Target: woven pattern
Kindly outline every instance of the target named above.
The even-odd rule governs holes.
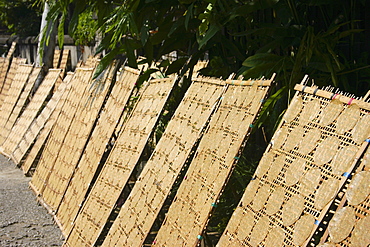
[[[34,87],[36,80],[39,75],[41,71],[41,67],[34,67],[30,75],[29,76],[27,83],[18,100],[17,103],[14,108],[12,113],[7,122],[6,127],[7,129],[11,129],[14,125],[17,119],[25,108],[25,104],[27,100],[31,95],[32,90]]]
[[[363,132],[354,126],[369,113],[362,108],[364,102],[316,88],[302,85],[296,85],[297,92],[285,114],[282,122],[272,139],[257,168],[254,179],[249,184],[243,196],[219,242],[218,246],[255,246],[259,245],[268,246],[306,246],[323,218],[336,195],[356,163],[357,159],[363,151],[363,139],[354,138],[357,132]]]
[[[54,212],[55,212],[60,203],[69,183],[71,177],[80,158],[91,133],[94,124],[102,107],[112,80],[111,72],[115,70],[111,67],[111,71],[106,72],[102,80],[103,88],[92,88],[92,85],[88,85],[88,87],[81,99],[75,115],[70,126],[69,130],[66,134],[63,145],[61,147],[54,164],[53,168],[50,172],[49,178],[42,192],[42,197],[44,201],[50,208]],[[100,85],[96,85],[96,87],[100,87]]]
[[[53,63],[53,68],[58,68],[60,56],[61,54],[61,50],[56,49],[54,50]]]
[[[97,239],[99,234],[108,218],[116,203],[135,166],[138,161],[148,139],[171,90],[173,86],[173,79],[168,78],[166,79],[159,79],[151,80],[143,92],[130,117],[125,124],[124,128],[117,140],[100,174],[76,219],[75,223],[65,243],[70,246],[80,246],[93,245]]]
[[[50,70],[39,87],[24,111],[12,129],[3,145],[5,153],[10,154],[14,150],[16,146],[20,141],[23,136],[27,131],[29,127],[39,112],[51,91],[56,81],[61,80],[60,76],[61,70],[57,69]]]
[[[23,65],[18,66],[15,76],[7,93],[7,95],[0,109],[1,114],[0,115],[0,122],[1,132],[9,133],[14,123],[10,125],[7,125],[8,121],[21,94],[27,82],[29,76],[32,71],[33,67],[29,65]],[[7,134],[1,134],[5,136]]]
[[[0,106],[2,105],[5,95],[6,97],[7,91],[6,82],[6,78],[11,57],[13,56],[16,46],[16,42],[12,42],[12,44],[8,52],[7,56],[3,60],[2,67],[1,65],[0,78],[1,91],[0,98]],[[5,86],[5,90],[4,88]]]
[[[64,142],[66,134],[69,130],[71,123],[86,89],[89,81],[92,75],[93,70],[89,69],[77,68],[71,83],[71,87],[70,91],[51,133],[48,139],[37,167],[30,183],[31,187],[37,195],[41,194],[49,178],[50,171],[52,170],[60,149]]]
[[[122,115],[123,110],[129,99],[136,82],[139,75],[139,71],[126,67],[120,80],[116,82],[100,116],[99,120],[91,136],[81,159],[79,162],[72,179],[61,202],[56,215],[56,218],[64,235],[68,234],[75,218],[80,207],[99,164],[101,158],[111,137],[119,119]]]
[[[322,238],[320,243],[329,245],[329,244],[348,247],[349,246],[361,247],[370,245],[370,237],[368,233],[370,228],[370,188],[369,184],[370,178],[370,148],[368,148],[362,159],[362,161],[354,173],[347,187],[345,195],[340,202],[337,209],[328,225],[327,230]]]
[[[191,150],[206,122],[211,114],[225,87],[225,82],[218,79],[195,78],[173,116],[157,145],[151,157],[148,161],[131,192],[129,197],[123,205],[119,214],[112,226],[107,236],[103,245],[108,246],[141,246],[150,230],[174,182],[188,157]]]
[[[46,123],[52,114],[58,103],[60,99],[63,95],[67,86],[67,83],[62,83],[58,88],[41,112],[34,120],[31,124],[27,131],[22,138],[16,145],[13,150],[8,150],[10,151],[10,155],[13,161],[18,164],[26,153],[31,145],[35,140],[39,133]]]
[[[213,208],[217,206],[218,199],[231,172],[238,158],[241,146],[252,126],[253,121],[257,115],[268,90],[271,80],[259,80],[255,81],[229,81],[230,84],[222,98],[221,104],[215,113],[211,118],[208,128],[201,140],[199,146],[195,155],[171,205],[163,224],[160,229],[154,243],[154,246],[196,246],[202,237],[202,232],[206,228],[210,214]]]
[[[64,49],[61,55],[61,58],[60,63],[58,68],[59,68],[65,71],[67,67],[69,56],[70,58],[70,50],[66,49]]]
[[[38,163],[38,154],[41,154],[43,145],[44,145],[54,125],[57,120],[60,113],[69,94],[71,87],[71,81],[73,77],[74,73],[69,72],[63,81],[67,85],[65,90],[57,105],[52,114],[41,131],[31,149],[26,156],[24,162],[21,162],[21,167],[24,173],[28,175],[34,174],[33,172]]]
[[[2,89],[0,96],[0,106],[2,106],[7,97],[9,93],[10,92],[8,92],[11,86],[16,73],[20,64],[24,64],[26,60],[25,59],[15,58],[13,59],[8,72],[6,73],[6,77],[4,82],[2,86],[3,86]],[[1,131],[0,134],[0,144],[4,144],[2,143],[6,140],[8,133],[9,135],[9,131]],[[12,108],[15,105],[11,105]],[[6,121],[9,116],[9,114],[6,119]]]
[[[0,101],[1,105],[2,105],[5,99],[8,94],[8,91],[12,83],[13,79],[20,64],[24,64],[26,63],[26,59],[20,58],[13,58],[8,71],[6,72],[5,77],[5,78],[0,96]]]

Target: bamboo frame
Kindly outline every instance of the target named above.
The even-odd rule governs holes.
[[[271,154],[275,157],[271,165],[261,161],[255,175],[255,179],[248,188],[220,240],[219,246],[229,245],[233,243],[248,247],[252,237],[250,229],[262,218],[267,216],[269,220],[268,230],[264,237],[269,238],[269,233],[275,228],[280,228],[284,235],[281,245],[294,246],[300,233],[295,233],[295,227],[296,223],[292,222],[288,224],[284,223],[284,209],[291,213],[294,208],[288,209],[289,202],[296,196],[302,195],[304,199],[304,207],[297,212],[297,217],[294,221],[300,222],[302,215],[313,215],[315,220],[311,224],[311,228],[306,229],[306,240],[302,246],[310,244],[311,239],[332,204],[335,196],[327,199],[328,203],[321,209],[315,208],[315,198],[325,179],[330,179],[337,182],[337,192],[348,179],[348,176],[356,165],[367,144],[354,142],[351,136],[352,128],[342,133],[336,133],[337,115],[329,125],[321,126],[320,121],[323,111],[330,101],[339,99],[344,109],[353,103],[361,106],[361,118],[367,115],[370,104],[365,102],[342,95],[336,95],[329,91],[319,89],[315,87],[309,87],[302,84],[294,86],[297,91],[286,113],[291,115],[293,111],[296,116],[283,117],[286,121],[282,121],[264,155]],[[253,210],[254,203],[260,203],[257,196],[266,185],[272,193],[282,186],[284,190],[284,200],[280,203],[278,211],[272,215],[266,215],[266,207],[270,204],[267,197],[264,202],[261,210]],[[331,167],[336,157],[349,146],[355,147],[358,152],[352,153],[351,165],[339,174],[333,172]],[[303,159],[305,163],[305,175],[300,177],[297,183],[287,186],[284,181],[286,172],[295,160]],[[322,135],[308,153],[300,154],[300,146],[305,145],[304,136],[311,131],[319,129]],[[317,162],[316,152],[321,149],[321,145],[327,145],[326,149],[334,148],[334,154],[330,152],[323,153],[323,162]],[[304,108],[309,106],[312,101],[320,101],[320,108],[309,114],[304,113]],[[315,183],[305,185],[304,176],[312,176],[317,169],[320,175]],[[249,227],[240,225],[244,214],[253,215],[253,220],[248,222]],[[280,165],[280,170],[278,174],[269,177],[269,169]],[[288,149],[285,142],[292,138],[291,142],[296,142],[296,145],[291,145]],[[304,130],[301,135],[293,134],[295,130],[300,128]],[[308,115],[313,116],[301,122],[301,115]],[[279,134],[279,129],[283,128],[287,130],[283,135]],[[299,103],[302,98],[302,102],[298,108],[294,105]],[[266,244],[264,238],[261,238],[262,244]],[[329,143],[324,140],[334,139]],[[348,121],[342,117],[340,121]],[[282,159],[278,158],[282,155],[286,156]],[[338,141],[337,146],[331,146]],[[280,141],[282,137],[286,141]],[[311,177],[310,182],[315,180]],[[283,145],[274,145],[279,143]],[[303,82],[307,81],[306,77]]]

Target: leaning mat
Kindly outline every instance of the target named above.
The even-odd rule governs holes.
[[[218,205],[218,200],[233,169],[238,160],[243,145],[248,137],[250,132],[253,127],[253,123],[257,116],[273,80],[273,78],[266,80],[262,79],[256,80],[227,80],[228,87],[222,98],[220,105],[212,117],[205,133],[200,141],[199,146],[172,203],[153,243],[153,246],[197,246],[202,238],[203,232],[209,222],[209,217],[213,210]]]
[[[225,80],[211,78],[202,78],[193,78],[190,86],[165,130],[155,149],[136,182],[127,200],[123,205],[117,218],[114,222],[104,242],[104,245],[131,246],[141,246],[149,233],[152,226],[173,185],[189,156],[193,147],[200,136],[210,116],[215,109],[226,86]]]
[[[217,246],[306,246],[311,241],[311,237],[319,226],[342,185],[347,181],[350,174],[367,145],[366,139],[369,135],[369,112],[370,108],[368,103],[325,90],[300,84],[295,87],[296,93],[284,116],[279,128],[275,133],[258,166],[253,179],[249,184],[238,206],[234,212]]]
[[[31,146],[29,150],[23,155],[23,159],[19,161],[18,166],[20,166],[23,171],[27,176],[31,176],[36,168],[43,150],[44,145],[46,142],[53,127],[57,120],[60,113],[66,101],[71,90],[71,81],[74,75],[74,72],[68,72],[66,76],[62,81],[67,85],[63,95],[59,100],[58,103],[53,112],[41,130],[35,141]],[[16,157],[22,156],[22,154],[18,154],[18,152],[23,152],[23,151],[16,149],[13,154]]]
[[[8,91],[10,88],[14,78],[17,72],[18,66],[26,63],[26,59],[20,58],[13,58],[8,71],[6,72],[4,81],[2,89],[0,96],[0,104],[1,106],[4,102],[4,101],[8,94]]]
[[[92,186],[92,180],[98,169],[102,157],[108,145],[116,127],[125,110],[125,107],[129,100],[140,72],[139,70],[133,69],[128,67],[124,67],[121,78],[116,81],[111,93],[101,113],[96,126],[89,140],[81,158],[78,162],[76,168],[55,215],[55,219],[59,226],[65,236],[69,233],[73,222],[87,193],[89,187]]]
[[[33,121],[36,117],[46,101],[52,90],[55,83],[59,80],[61,80],[60,76],[61,70],[59,69],[54,69],[49,71],[46,76],[29,103],[9,133],[6,139],[2,145],[4,153],[9,156],[21,139],[26,132]]]
[[[20,96],[11,114],[5,126],[5,129],[11,129],[14,125],[19,116],[21,115],[29,101],[34,93],[35,89],[34,89],[37,78],[40,74],[41,70],[41,67],[34,67],[31,73],[28,78],[28,80],[25,87]]]
[[[52,130],[46,143],[35,171],[30,182],[30,186],[35,193],[42,198],[41,194],[49,178],[49,175],[54,166],[55,161],[58,156],[60,149],[63,144],[78,107],[92,76],[93,70],[92,68],[77,68],[71,82],[71,87],[69,93],[56,122],[54,125]]]
[[[0,127],[4,129],[19,99],[21,94],[25,87],[28,79],[33,69],[33,65],[31,65],[22,64],[18,66],[16,73],[8,91],[3,103],[1,106],[0,111],[1,112],[0,117]],[[12,125],[8,128],[8,132],[11,129]]]
[[[174,78],[158,79],[150,80],[135,107],[130,117],[126,122],[111,152],[79,213],[65,242],[65,246],[90,246],[94,244],[113,210],[135,166],[138,162],[142,152],[165,104],[174,84]]]
[[[26,153],[39,134],[40,131],[42,130],[54,111],[68,86],[66,81],[63,83],[59,84],[59,86],[56,90],[51,97],[51,99],[47,102],[45,106],[36,118],[32,122],[27,130],[21,138],[18,143],[15,144],[13,149],[9,149],[9,154],[12,160],[17,164],[19,163]]]
[[[323,236],[321,237],[319,246],[323,247],[326,246],[357,247],[370,246],[370,237],[369,233],[370,225],[370,188],[369,184],[370,178],[370,148],[368,148],[362,159],[359,167],[351,174],[352,176],[349,183],[345,188],[345,193],[341,200],[337,199],[338,206],[332,218],[328,223],[328,226]]]
[[[12,42],[12,44],[7,54],[7,55],[2,61],[0,73],[0,95],[0,106],[2,105],[3,99],[3,95],[6,95],[6,91],[3,91],[4,87],[5,86],[6,86],[5,80],[9,67],[12,58],[16,48],[16,42]]]
[[[95,83],[88,81],[87,88],[81,98],[75,115],[68,130],[55,160],[52,168],[49,172],[48,178],[44,185],[41,195],[44,202],[52,212],[56,212],[69,183],[71,177],[79,160],[83,153],[86,145],[100,113],[108,93],[111,88],[112,76],[115,71],[115,65],[108,67],[107,71],[100,81]]]

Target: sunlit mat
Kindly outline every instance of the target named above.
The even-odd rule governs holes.
[[[70,126],[80,104],[81,99],[85,93],[92,76],[93,70],[92,68],[77,68],[71,82],[71,87],[67,98],[63,105],[62,109],[46,143],[34,174],[30,182],[30,186],[39,197],[49,178],[50,173],[53,168],[61,147],[64,144],[65,138],[69,130]]]
[[[16,47],[16,42],[12,42],[12,44],[7,54],[7,55],[3,60],[0,73],[0,95],[0,107],[2,104],[3,100],[3,96],[6,96],[6,92],[4,91],[3,90],[6,83],[5,82],[6,77],[9,67],[11,59],[15,51]]]
[[[171,78],[150,80],[135,107],[130,117],[125,124],[116,142],[93,187],[79,213],[75,221],[72,229],[66,240],[65,246],[89,246],[94,244],[108,219],[110,214],[114,209],[116,203],[135,166],[138,162],[141,155],[155,124],[172,89],[174,84],[174,78]]]
[[[54,162],[54,166],[50,172],[49,177],[41,193],[43,200],[48,206],[51,211],[55,212],[60,203],[69,183],[71,177],[88,141],[99,114],[101,110],[102,106],[105,101],[107,94],[111,88],[112,79],[112,75],[115,71],[114,67],[110,67],[101,80],[94,86],[90,84],[82,97],[75,116],[67,133],[63,144]]]
[[[10,88],[14,78],[18,69],[19,65],[24,64],[25,64],[26,60],[27,59],[17,58],[13,58],[8,71],[5,78],[0,96],[0,106],[2,106],[5,100],[9,93],[10,92],[8,92]],[[0,131],[0,145],[4,140],[4,133],[1,133]]]
[[[16,121],[21,114],[23,110],[24,110],[26,106],[25,104],[30,102],[28,101],[35,92],[34,88],[37,78],[40,74],[41,70],[41,67],[34,67],[29,77],[25,87],[20,96],[5,126],[6,129],[11,129],[14,125]]]
[[[64,104],[66,101],[70,91],[71,87],[71,81],[74,75],[74,72],[68,72],[66,76],[63,80],[67,85],[65,90],[57,105],[52,114],[47,121],[37,137],[31,148],[25,155],[24,159],[16,164],[21,167],[23,171],[26,175],[32,175],[34,170],[39,162],[38,158],[42,152],[42,148],[44,145],[62,109]],[[16,149],[13,155],[17,155],[18,150]]]
[[[348,178],[354,166],[364,150],[365,141],[369,133],[369,104],[358,100],[324,90],[299,84],[295,88],[297,92],[288,108],[278,129],[275,133],[269,146],[263,156],[254,175],[254,179],[249,184],[238,206],[232,216],[217,246],[306,246],[311,239],[312,235],[320,224],[339,189]]]
[[[17,164],[19,163],[30,147],[35,140],[39,133],[44,127],[47,122],[55,109],[59,101],[63,95],[67,87],[67,82],[59,84],[59,86],[55,92],[37,117],[32,122],[27,130],[23,136],[19,141],[13,148],[15,149],[9,150],[9,154],[12,160]]]
[[[248,80],[244,81],[236,80],[228,80],[228,87],[222,98],[221,104],[212,116],[207,130],[200,141],[199,146],[172,203],[161,227],[153,243],[154,246],[195,246],[199,244],[213,209],[218,204],[218,200],[229,177],[233,168],[239,159],[241,148],[253,127],[253,123],[258,114],[272,82],[273,78],[266,80]]]
[[[18,66],[16,74],[11,84],[7,94],[2,105],[1,104],[0,113],[0,125],[1,131],[4,131],[6,125],[17,103],[20,96],[26,85],[29,76],[32,71],[33,67],[34,66],[28,65],[23,64]],[[11,129],[11,125],[9,129]]]
[[[61,80],[60,76],[61,70],[59,69],[53,69],[48,72],[40,86],[38,88],[35,94],[28,105],[11,130],[9,134],[6,139],[2,145],[5,154],[9,155],[16,146],[20,141],[23,136],[27,131],[29,127],[38,114],[42,108],[52,90],[55,83],[59,80]]]
[[[119,214],[105,240],[104,245],[117,246],[142,246],[143,243],[151,228],[175,181],[189,156],[192,149],[211,114],[215,109],[227,84],[222,79],[206,78],[194,78],[182,101],[179,105],[157,145],[151,157],[145,166],[131,192],[129,197],[123,205]]]
[[[68,49],[64,49],[62,52],[60,61],[58,69],[59,68],[65,71],[66,71],[67,66],[68,62],[69,59],[71,55],[70,54],[70,50]]]
[[[370,148],[368,148],[359,166],[353,174],[350,182],[346,188],[345,194],[340,201],[338,198],[338,207],[332,218],[328,223],[328,226],[324,235],[320,240],[320,246],[324,246],[331,247],[329,246],[357,247],[370,246],[370,238],[369,234],[370,224],[370,188],[369,184],[370,178]]]
[[[64,235],[67,235],[71,229],[73,220],[74,220],[87,193],[88,188],[92,185],[92,180],[98,168],[100,161],[117,125],[125,110],[125,107],[129,100],[139,75],[140,70],[125,67],[120,78],[118,78],[101,113],[97,124],[90,138],[82,157],[79,161],[74,173],[56,213],[56,221],[59,225]]]

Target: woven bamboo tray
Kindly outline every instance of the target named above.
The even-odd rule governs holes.
[[[97,239],[116,203],[135,166],[138,161],[153,128],[172,89],[175,81],[169,77],[164,79],[159,79],[151,80],[143,92],[130,117],[124,125],[123,130],[118,138],[93,187],[78,215],[71,231],[66,241],[67,246],[93,245]]]
[[[123,71],[123,74],[120,79],[116,82],[100,116],[96,126],[92,134],[75,171],[56,213],[56,219],[64,235],[67,236],[72,226],[72,224],[83,201],[94,176],[100,163],[100,161],[116,127],[120,118],[131,95],[139,74],[139,70],[133,70],[126,67]]]
[[[78,162],[90,137],[92,129],[104,103],[108,92],[111,87],[113,73],[115,72],[114,65],[109,67],[101,79],[100,78],[102,85],[95,85],[100,88],[95,88],[92,86],[91,77],[84,77],[84,83],[87,87],[81,98],[75,114],[68,131],[65,136],[52,170],[50,171],[49,178],[42,193],[43,195],[43,199],[54,212],[56,212],[69,183]]]
[[[86,89],[89,78],[91,78],[93,69],[77,68],[71,82],[71,88],[67,98],[63,105],[62,109],[46,143],[34,174],[30,183],[30,185],[37,195],[42,196],[41,194],[49,178],[49,174],[53,168],[55,160],[57,159],[60,149],[64,142],[65,137],[68,131],[80,101]]]
[[[193,78],[192,83],[158,143],[151,157],[148,161],[125,203],[123,205],[120,212],[103,244],[105,246],[141,246],[149,232],[173,185],[188,157],[192,148],[219,100],[221,95],[225,89],[225,81],[218,79],[213,79],[213,83],[210,83],[208,78]]]
[[[345,195],[341,198],[337,198],[336,203],[337,207],[335,211],[331,211],[332,217],[328,224],[325,232],[320,240],[320,246],[328,245],[348,247],[349,246],[369,246],[370,244],[369,232],[370,226],[370,189],[369,185],[370,173],[370,149],[368,146],[367,150],[363,156],[359,165],[355,171],[351,174],[352,176],[348,182],[349,182],[344,188],[342,192]]]
[[[364,150],[364,140],[355,142],[352,136],[355,127],[368,113],[368,105],[363,101],[332,93],[332,90],[322,90],[315,87],[309,87],[301,84],[294,87],[297,91],[281,123],[263,157],[256,171],[253,181],[249,184],[243,196],[217,246],[228,246],[233,244],[241,246],[305,246],[317,241],[317,236],[312,237],[318,227],[322,222],[329,208],[354,167]],[[341,117],[341,114],[356,116],[345,112],[354,104],[362,110],[357,114],[357,118]],[[338,128],[338,126],[352,126],[348,128]],[[261,232],[261,223],[265,230]],[[275,237],[279,242],[272,241]],[[343,125],[342,120],[348,123]],[[248,222],[244,221],[247,216]]]
[[[71,91],[71,85],[72,85],[71,81],[74,75],[74,72],[69,72],[65,78],[64,77],[64,82],[67,86],[64,92],[52,114],[48,120],[45,124],[44,127],[40,132],[35,141],[30,149],[25,155],[18,165],[20,165],[24,173],[29,176],[32,175],[39,161],[38,157],[42,152],[42,148],[46,142],[47,139],[62,109],[64,104],[66,101],[70,91]],[[14,153],[15,157],[18,151],[17,148]]]
[[[246,140],[248,135],[253,127],[253,122],[258,113],[273,79],[266,80],[228,80],[228,87],[222,98],[221,104],[211,118],[208,128],[201,140],[195,155],[171,205],[164,221],[159,231],[153,244],[155,246],[195,246],[199,244],[202,236],[214,207],[217,207],[219,197],[221,194],[233,168],[238,160],[242,145]]]
[[[7,72],[5,72],[5,76],[4,80],[0,97],[0,102],[2,106],[3,103],[5,98],[8,94],[8,91],[12,83],[13,79],[15,75],[19,65],[24,64],[26,63],[26,59],[16,57],[14,58],[13,58],[9,68]]]
[[[27,131],[31,124],[39,113],[43,106],[47,98],[51,92],[57,80],[61,80],[60,76],[61,70],[57,69],[50,70],[39,87],[24,111],[12,129],[3,145],[5,153],[11,154],[12,152],[20,141],[23,136]]]
[[[67,83],[62,83],[58,88],[41,112],[33,122],[32,122],[27,131],[19,142],[15,145],[14,149],[10,150],[11,157],[13,161],[17,164],[19,163],[30,147],[35,140],[41,130],[42,130],[56,108],[59,101],[63,95],[67,87]]]
[[[16,42],[12,42],[12,44],[10,48],[6,57],[4,59],[3,57],[3,62],[1,67],[0,76],[0,88],[1,86],[0,95],[0,106],[2,105],[4,98],[2,97],[5,97],[7,92],[6,91],[6,84],[5,80],[7,75],[8,69],[11,59],[12,55],[13,56],[16,46]],[[3,92],[4,87],[5,85],[5,89]]]
[[[41,71],[41,67],[34,67],[31,73],[28,78],[26,85],[19,98],[16,105],[15,106],[12,113],[7,122],[6,127],[7,129],[11,129],[14,125],[19,116],[22,114],[26,106],[25,104],[27,101],[27,99],[31,98],[32,94],[36,81],[36,80],[39,75]]]
[[[0,115],[0,127],[2,128],[1,132],[5,131],[5,129],[8,133],[13,125],[7,126],[7,123],[17,103],[20,96],[26,85],[28,77],[32,71],[33,67],[34,66],[22,64],[20,65],[19,65],[13,80],[7,93],[7,95],[0,109],[1,114]]]

